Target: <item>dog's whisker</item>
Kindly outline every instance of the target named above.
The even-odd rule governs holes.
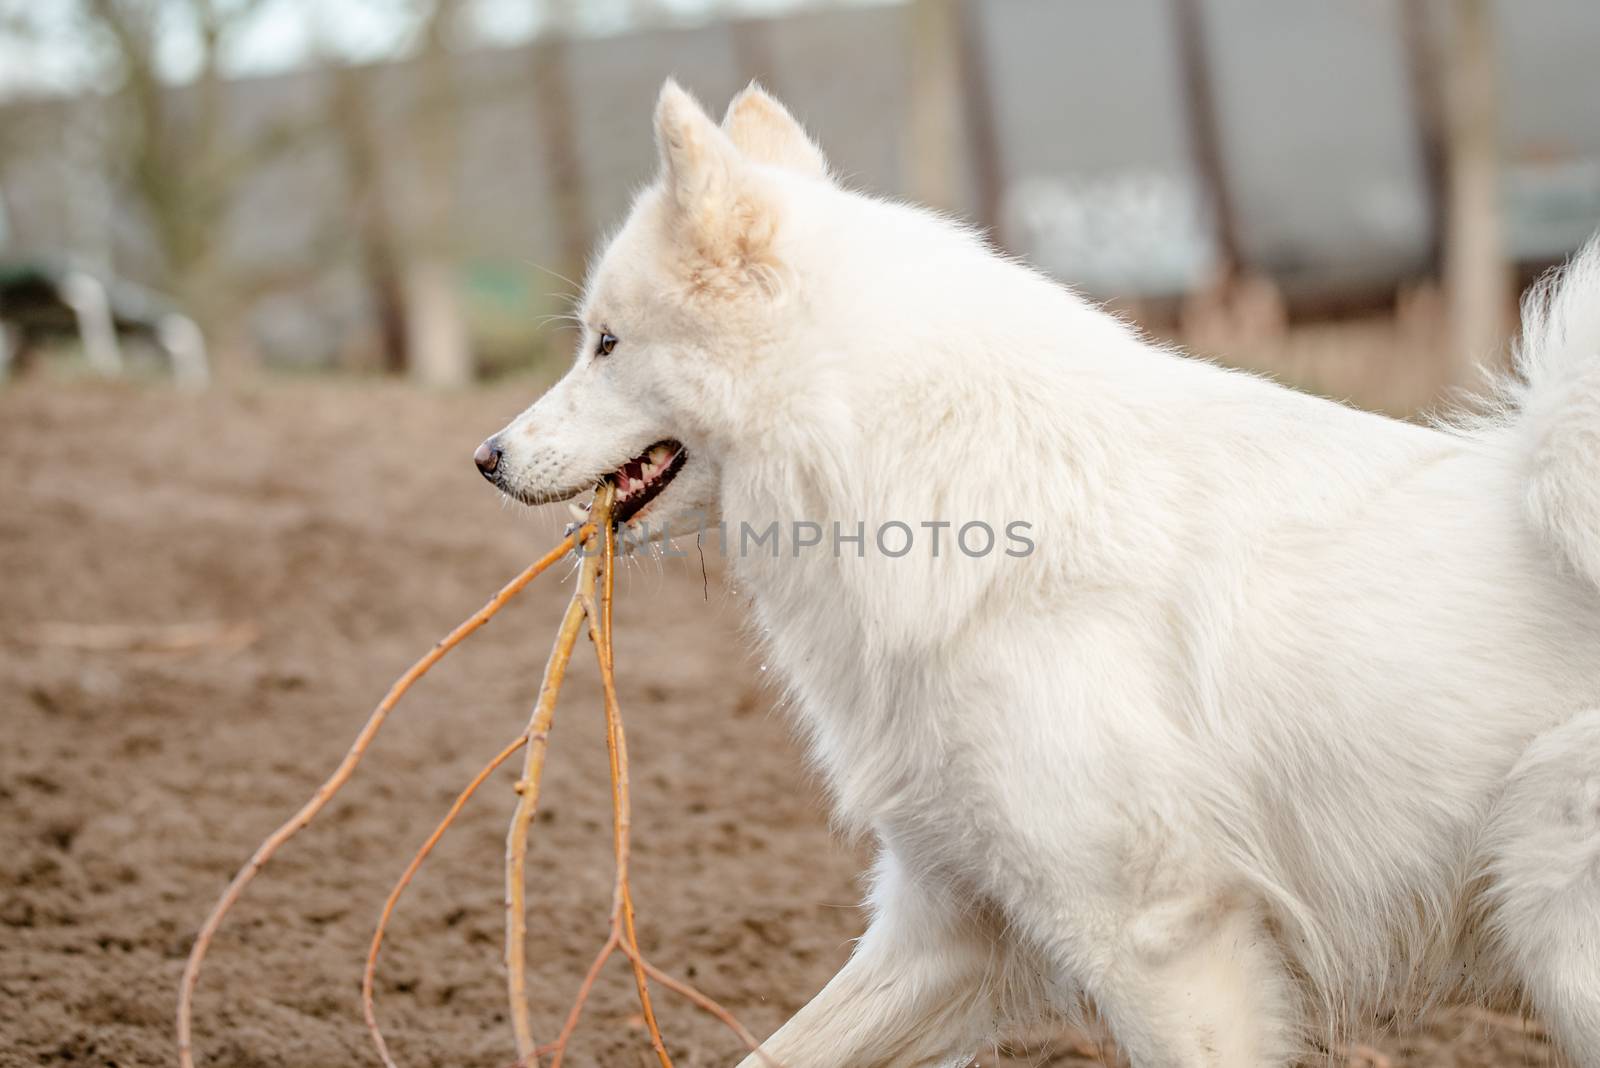
[[[581,291],[583,287],[577,282],[565,275],[548,267],[528,259],[524,259],[524,264],[552,276],[568,285],[573,291]]]

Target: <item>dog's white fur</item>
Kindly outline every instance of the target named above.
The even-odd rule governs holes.
[[[815,146],[781,106],[754,86],[735,100],[721,129],[670,82],[655,113],[662,170],[594,269],[583,309],[586,343],[568,376],[500,434],[503,486],[527,501],[571,495],[661,437],[686,443],[688,464],[644,517],[659,525],[711,504],[730,523],[775,519],[1032,522],[1031,556],[811,551],[735,558],[736,572],[844,823],[879,844],[870,928],[836,978],[763,1048],[788,1068],[959,1065],[1008,1025],[1091,1003],[1139,1068],[1285,1065],[1387,1016],[1444,998],[1527,999],[1577,1065],[1600,1065],[1600,249],[1590,251],[1529,308],[1516,385],[1492,417],[1435,430],[1364,413],[1168,351],[942,217],[840,188]],[[621,339],[608,357],[591,351],[602,327]]]

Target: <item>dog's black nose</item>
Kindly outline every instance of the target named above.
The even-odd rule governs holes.
[[[480,444],[474,454],[474,462],[484,477],[492,479],[501,459],[502,451],[492,438]]]

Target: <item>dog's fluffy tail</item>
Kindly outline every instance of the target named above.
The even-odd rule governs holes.
[[[1517,381],[1510,389],[1510,429],[1527,464],[1526,509],[1532,523],[1576,570],[1600,588],[1600,239],[1597,235],[1564,269],[1550,274],[1529,292],[1523,303],[1523,330],[1516,354]]]

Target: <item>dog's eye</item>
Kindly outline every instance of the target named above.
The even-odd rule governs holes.
[[[619,339],[614,335],[607,331],[602,330],[598,337],[595,352],[596,356],[608,356],[614,351]]]

